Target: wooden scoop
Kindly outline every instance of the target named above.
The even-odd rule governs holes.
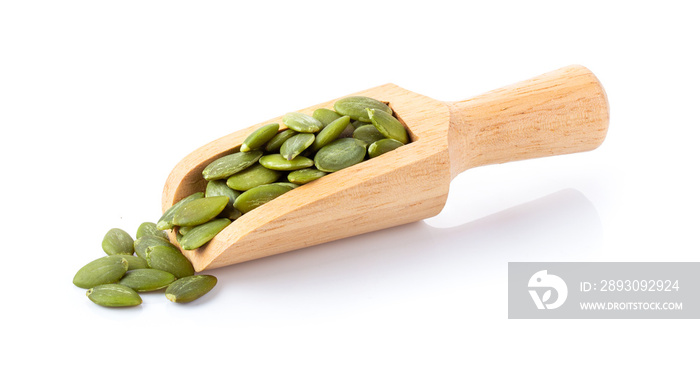
[[[581,66],[570,66],[460,102],[441,102],[409,91],[392,84],[388,84],[353,94],[371,97],[387,103],[408,129],[412,142],[396,150],[326,176],[295,189],[248,213],[236,220],[207,244],[197,250],[182,250],[198,271],[225,266],[416,221],[437,215],[445,205],[451,180],[466,169],[484,165],[593,150],[601,144],[607,132],[609,113],[606,95],[599,81],[589,70]],[[163,212],[180,199],[198,191],[204,191],[206,184],[201,171],[215,159],[237,151],[248,134],[261,125],[283,121],[278,117],[222,137],[194,151],[175,166],[165,184],[162,201]],[[299,111],[310,115],[317,108],[333,108],[334,99]]]

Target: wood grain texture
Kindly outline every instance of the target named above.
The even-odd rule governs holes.
[[[198,271],[229,265],[424,219],[438,214],[445,204],[451,179],[462,171],[475,166],[593,149],[601,144],[607,130],[608,117],[607,100],[600,84],[590,71],[580,66],[571,66],[461,102],[448,103],[437,101],[390,84],[351,94],[368,96],[389,103],[399,119],[407,126],[412,142],[401,148],[322,178],[293,190],[239,218],[201,249],[183,251]],[[260,126],[273,122],[282,124],[280,116],[220,138],[187,155],[173,170],[165,183],[162,204],[163,211],[185,196],[204,190],[206,183],[201,174],[204,167],[217,158],[236,151],[247,135]],[[316,108],[332,108],[334,99],[299,111],[311,115]]]

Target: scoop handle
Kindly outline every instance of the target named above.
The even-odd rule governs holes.
[[[558,155],[593,150],[601,144],[606,136],[609,120],[608,102],[604,89],[593,73],[583,66],[572,65],[466,100],[447,104],[450,110],[450,124],[448,132],[448,141],[452,177],[472,167],[540,157]]]

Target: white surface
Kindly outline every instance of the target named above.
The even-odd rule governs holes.
[[[548,2],[524,2],[478,5],[440,1],[413,4],[356,1],[339,4],[297,1],[271,4],[163,1],[7,1],[0,4],[0,123],[2,127],[3,213],[2,375],[26,375],[62,371],[75,375],[184,375],[189,373],[244,376],[429,375],[695,375],[699,328],[697,320],[507,320],[507,261],[700,261],[697,236],[700,210],[698,174],[699,24],[690,2]],[[484,167],[465,172],[454,180],[443,213],[421,222],[213,271],[220,283],[207,297],[189,305],[174,305],[159,294],[145,294],[142,307],[112,311],[92,304],[71,281],[76,269],[101,255],[100,242],[107,229],[118,226],[134,234],[139,223],[158,219],[162,185],[173,166],[190,151],[215,138],[281,114],[388,82],[440,100],[459,100],[571,64],[584,64],[598,76],[610,96],[611,120],[607,141],[593,152]]]

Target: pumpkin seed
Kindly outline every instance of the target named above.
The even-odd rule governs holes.
[[[124,230],[117,228],[111,228],[105,235],[102,242],[102,248],[107,255],[124,254],[129,255],[133,254],[134,250],[133,244],[134,242],[133,238]]]
[[[207,187],[204,193],[204,197],[220,196],[224,196],[228,197],[228,202],[223,210],[219,215],[219,217],[224,217],[231,220],[234,220],[242,216],[242,212],[232,207],[233,203],[241,193],[232,189],[226,185],[226,181],[219,179],[207,182]]]
[[[308,183],[317,179],[327,174],[326,172],[323,172],[314,168],[307,168],[305,169],[297,170],[289,173],[287,177],[288,181],[292,183],[301,185]]]
[[[297,132],[291,129],[287,129],[279,133],[268,142],[265,147],[265,150],[269,153],[279,152],[280,149],[283,143],[291,137],[297,134]]]
[[[379,132],[375,126],[371,124],[365,125],[358,128],[353,132],[353,138],[363,141],[369,145],[377,141],[385,138],[385,136]]]
[[[250,167],[245,170],[235,174],[228,178],[226,184],[229,188],[241,191],[245,191],[257,186],[264,184],[272,183],[278,180],[281,174],[281,173],[275,170],[268,169],[259,164]],[[240,192],[236,197],[231,199],[235,202]],[[233,206],[233,202],[230,202],[231,206]]]
[[[314,143],[315,138],[314,134],[301,133],[293,136],[283,143],[280,150],[281,155],[288,160],[292,160]]]
[[[349,116],[354,120],[358,120],[364,122],[371,122],[366,110],[368,108],[381,110],[391,114],[392,110],[384,103],[368,97],[358,96],[353,96],[341,99],[335,102],[334,107],[335,111],[340,114]]]
[[[173,219],[173,224],[180,226],[194,226],[202,224],[214,218],[221,213],[229,201],[228,196],[216,196],[214,197],[207,197],[194,200],[181,207],[180,210],[175,213]]]
[[[181,235],[185,235],[195,226],[182,226],[178,228],[178,233]]]
[[[339,139],[325,146],[318,151],[315,157],[315,165],[318,170],[325,172],[334,172],[351,166],[360,162],[364,159],[366,151],[366,145],[363,141],[353,138]]]
[[[323,108],[319,108],[313,112],[312,116],[318,120],[322,123],[324,128],[331,123],[341,117],[341,115],[331,110]]]
[[[303,133],[313,133],[318,132],[322,127],[323,129],[323,124],[318,120],[308,115],[296,112],[292,112],[285,115],[282,120],[285,125],[289,128],[295,131]]]
[[[174,225],[172,222],[174,213],[187,203],[193,200],[201,198],[205,196],[203,192],[197,192],[182,199],[166,210],[157,223],[157,228],[160,230],[172,229]]]
[[[144,222],[138,227],[136,234],[137,239],[142,237],[146,235],[150,235],[160,237],[166,239],[168,238],[164,231],[158,229],[156,224],[152,222]]]
[[[228,186],[225,180],[214,180],[208,182],[205,191],[205,197],[209,197],[224,196],[228,197],[231,202],[236,200],[235,199],[241,192],[234,190]]]
[[[176,281],[169,285],[165,292],[165,295],[168,300],[178,303],[185,303],[193,301],[201,297],[213,289],[217,282],[217,278],[210,275],[197,275],[183,278]]]
[[[75,275],[73,280],[73,284],[81,288],[91,288],[103,284],[114,283],[119,281],[128,269],[128,261],[120,255],[111,255],[113,256],[102,257],[91,262],[82,267]]]
[[[139,256],[133,255],[121,255],[121,257],[125,259],[128,263],[128,271],[140,269],[147,269],[148,267],[147,261],[143,258]]]
[[[391,151],[404,145],[404,144],[397,140],[393,139],[383,139],[375,142],[371,144],[368,148],[368,153],[370,158],[373,158],[385,153]]]
[[[154,236],[144,236],[134,241],[134,247],[136,255],[146,260],[146,252],[149,247],[156,246],[164,246],[169,247],[177,251],[177,247],[170,242],[169,240]]]
[[[397,140],[404,144],[408,143],[409,139],[406,130],[399,120],[389,113],[379,110],[371,109],[367,109],[370,119],[374,125],[384,137]]]
[[[86,293],[87,297],[93,302],[99,305],[107,307],[124,307],[137,306],[141,304],[142,300],[136,291],[126,286],[118,284],[103,284],[90,289]]]
[[[279,129],[279,124],[275,123],[271,123],[260,127],[254,131],[245,139],[240,148],[240,152],[248,152],[248,151],[260,148],[273,138],[277,133]]]
[[[275,170],[288,171],[296,170],[306,168],[313,166],[314,162],[310,159],[302,156],[298,156],[291,160],[288,160],[280,154],[273,154],[271,155],[267,155],[260,158],[260,164],[269,169]]]
[[[311,147],[311,151],[315,152],[321,148],[339,137],[343,132],[347,128],[353,126],[349,126],[350,122],[350,118],[348,116],[344,116],[339,118],[327,125],[324,129],[319,132],[314,141]]]
[[[190,276],[194,274],[194,269],[190,261],[179,251],[165,246],[154,246],[148,248],[146,252],[146,259],[150,268],[166,271],[174,275],[178,279],[186,276]]]
[[[190,229],[185,233],[183,235],[182,239],[179,241],[181,246],[185,250],[192,250],[202,246],[213,238],[232,222],[228,219],[218,219],[212,220],[204,224],[196,226]]]
[[[244,214],[278,197],[294,188],[280,183],[273,183],[255,187],[241,194],[233,205]]]
[[[165,271],[154,269],[140,269],[128,272],[127,272],[119,282],[120,284],[130,288],[138,292],[145,292],[158,290],[166,287],[176,279],[174,275]]]
[[[247,152],[239,152],[224,156],[210,163],[202,172],[204,179],[209,180],[224,179],[254,164],[264,154],[259,149]]]

